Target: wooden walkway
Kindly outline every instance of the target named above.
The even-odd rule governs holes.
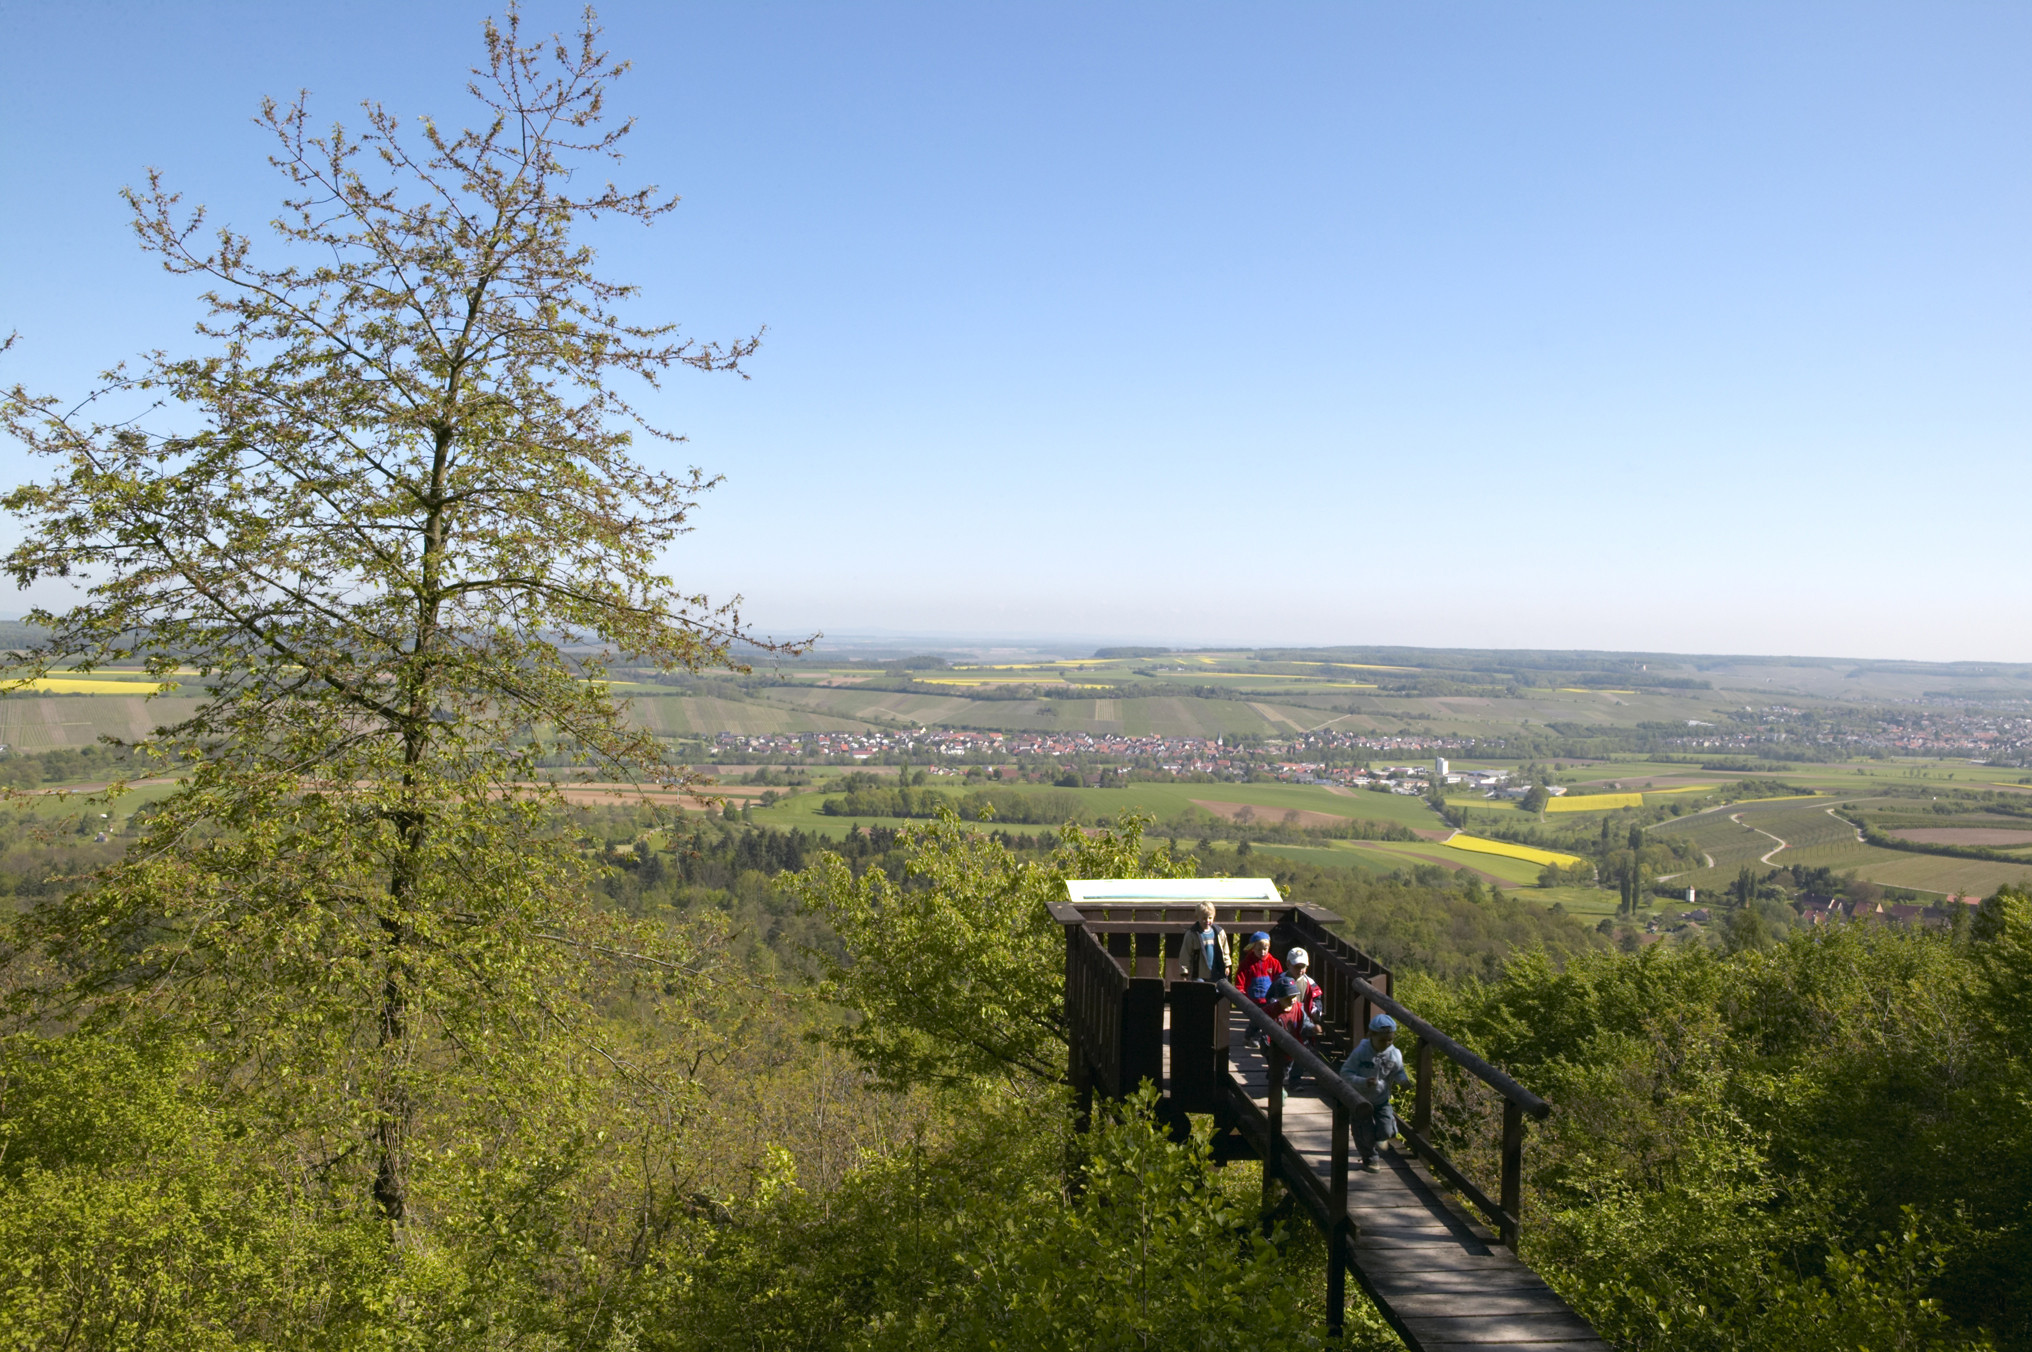
[[[1373,1174],[1354,1167],[1347,1177],[1348,1213],[1354,1229],[1349,1266],[1381,1311],[1412,1348],[1427,1351],[1490,1352],[1499,1347],[1517,1347],[1542,1352],[1606,1352],[1607,1344],[1538,1277],[1471,1215],[1451,1204],[1434,1175],[1407,1153],[1385,1146],[1377,1155],[1382,1168]],[[1317,1196],[1327,1191],[1332,1167],[1333,1113],[1310,1083],[1285,1093],[1282,1106],[1282,1135],[1289,1148],[1283,1167],[1301,1166],[1317,1181]],[[1264,1116],[1268,1113],[1267,1060],[1262,1052],[1246,1044],[1247,1022],[1239,1012],[1230,1011],[1229,1073],[1235,1088]]]
[[[1523,1155],[1529,1122],[1546,1120],[1554,1106],[1395,999],[1390,970],[1333,929],[1340,918],[1319,908],[1285,903],[1270,879],[1068,880],[1066,901],[1050,908],[1065,931],[1068,1073],[1085,1117],[1095,1095],[1121,1099],[1147,1081],[1157,1081],[1174,1127],[1196,1113],[1213,1115],[1215,1159],[1262,1161],[1264,1215],[1293,1202],[1327,1237],[1326,1322],[1330,1337],[1343,1329],[1349,1273],[1411,1348],[1481,1352],[1508,1347],[1547,1352],[1604,1352],[1608,1345],[1514,1254],[1524,1199]],[[1181,944],[1202,903],[1233,939],[1263,929],[1280,961],[1303,945],[1320,988],[1326,1044],[1344,1054],[1379,1011],[1397,1020],[1414,1088],[1403,1094],[1404,1141],[1382,1149],[1378,1172],[1350,1168],[1352,1128],[1370,1109],[1327,1061],[1295,1039],[1228,980],[1192,981]],[[1430,1138],[1439,1058],[1493,1090],[1502,1119],[1496,1189],[1462,1172]],[[1266,1078],[1273,1063],[1296,1062],[1322,1078],[1295,1091],[1272,1093]],[[1276,1045],[1271,1057],[1245,1043],[1251,1025]],[[1440,1110],[1455,1124],[1461,1104]]]

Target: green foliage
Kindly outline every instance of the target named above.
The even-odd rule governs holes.
[[[132,760],[127,748],[96,745],[73,748],[61,748],[35,753],[11,752],[0,756],[0,787],[22,788],[125,776],[131,772]],[[138,692],[153,687],[136,686]]]
[[[332,1221],[273,1167],[233,1148],[235,1122],[190,1089],[193,1060],[187,1045],[131,1027],[123,1039],[13,1037],[0,1046],[0,1255],[0,1344],[16,1349],[164,1349],[245,1347],[274,1336],[280,1344],[311,1325],[338,1330],[367,1315],[365,1296],[385,1275],[385,1244],[372,1228]]]
[[[1963,952],[1949,936],[1864,926],[1798,935],[1779,945],[1729,953],[1657,946],[1636,955],[1577,954],[1562,968],[1526,955],[1490,985],[1407,982],[1407,998],[1553,1100],[1557,1111],[1527,1147],[1527,1255],[1619,1345],[1678,1349],[1924,1347],[1980,1342],[1978,1327],[2017,1347],[2032,1334],[2026,1219],[2032,1200],[2025,1007],[2018,1002],[2032,920],[2021,898],[1991,904],[1989,932]],[[1493,1142],[1466,1116],[1441,1132],[1458,1157],[1488,1163]]]
[[[1599,947],[1602,940],[1576,921],[1491,889],[1478,901],[1451,886],[1280,860],[1273,878],[1287,899],[1324,908],[1342,917],[1341,931],[1361,948],[1397,970],[1442,977],[1495,977],[1515,953],[1541,950],[1560,958]],[[1459,886],[1458,876],[1434,869],[1441,879]]]
[[[820,806],[823,814],[858,817],[931,818],[946,810],[955,811],[962,820],[1057,825],[1070,821],[1087,821],[1094,815],[1091,806],[1076,793],[1047,790],[1029,792],[1007,789],[980,789],[956,796],[928,787],[853,787],[843,796],[827,798]]]
[[[1101,1113],[1086,1138],[1069,1138],[1066,1105],[1034,1091],[987,1104],[951,1141],[915,1148],[862,1171],[828,1198],[806,1195],[780,1170],[751,1207],[737,1210],[712,1238],[687,1292],[643,1326],[645,1349],[693,1347],[703,1341],[769,1349],[1199,1349],[1228,1352],[1237,1346],[1322,1347],[1318,1251],[1286,1238],[1265,1239],[1255,1224],[1253,1186],[1234,1188],[1210,1164],[1206,1128],[1175,1144],[1150,1114],[1154,1099],[1147,1088],[1142,1098]],[[1357,1297],[1346,1345],[1357,1350],[1396,1345],[1373,1311]],[[1063,1191],[1069,1151],[1077,1186]]]
[[[1980,1007],[2000,1036],[2032,1032],[2032,892],[2007,887],[1984,901],[1973,927]]]
[[[1064,898],[1067,878],[1192,877],[1191,861],[1173,858],[1168,846],[1146,853],[1142,844],[1143,819],[1131,817],[1115,830],[1090,834],[1068,825],[1048,861],[1021,861],[998,841],[966,829],[949,809],[933,821],[898,833],[905,862],[904,884],[874,866],[857,878],[839,856],[828,854],[786,883],[803,905],[823,918],[838,937],[847,956],[828,959],[821,994],[855,1016],[833,1038],[867,1064],[886,1085],[963,1083],[1014,1076],[1055,1082],[1064,1074],[1064,937],[1045,907]]]
[[[1593,884],[1597,877],[1596,865],[1583,859],[1575,864],[1565,866],[1555,863],[1548,863],[1541,870],[1536,883],[1539,887],[1584,886]]]

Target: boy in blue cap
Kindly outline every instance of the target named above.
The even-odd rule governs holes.
[[[1357,1117],[1349,1124],[1365,1170],[1376,1171],[1379,1167],[1375,1157],[1378,1142],[1396,1137],[1398,1124],[1390,1100],[1395,1087],[1411,1083],[1404,1068],[1402,1052],[1393,1045],[1396,1023],[1389,1015],[1379,1012],[1369,1021],[1369,1036],[1355,1046],[1340,1069],[1340,1073],[1372,1108],[1369,1114]]]

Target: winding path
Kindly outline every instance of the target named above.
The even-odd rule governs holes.
[[[1773,856],[1788,847],[1788,842],[1772,833],[1742,822],[1740,813],[1734,813],[1729,816],[1731,821],[1777,842],[1776,846],[1758,859],[1761,864],[1769,865]]]

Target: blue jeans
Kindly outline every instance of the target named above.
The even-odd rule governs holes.
[[[1367,1114],[1356,1114],[1350,1123],[1351,1135],[1361,1158],[1365,1160],[1373,1156],[1380,1141],[1394,1138],[1397,1134],[1397,1123],[1393,1106],[1387,1102],[1376,1106]]]

